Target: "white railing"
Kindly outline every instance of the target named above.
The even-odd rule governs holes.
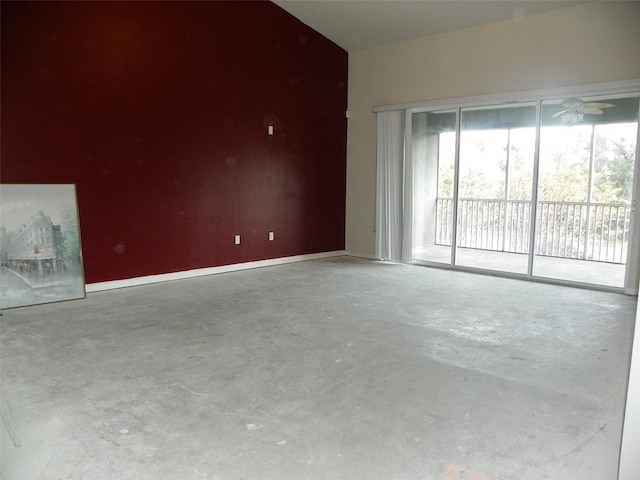
[[[629,205],[616,203],[558,202],[544,201],[538,203],[536,218],[535,253],[540,255],[625,264],[629,238],[630,210]],[[518,200],[482,199],[460,198],[458,204],[457,231],[457,247],[517,253],[529,253],[530,233],[531,202]],[[437,201],[436,228],[436,244],[450,246],[452,233],[453,198],[439,197]]]

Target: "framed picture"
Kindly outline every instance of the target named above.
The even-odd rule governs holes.
[[[32,185],[2,184],[0,188],[0,257],[1,261],[0,284],[1,293],[0,309],[82,298],[86,297],[85,289],[75,185]]]

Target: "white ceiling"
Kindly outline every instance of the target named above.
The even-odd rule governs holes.
[[[584,3],[580,0],[271,0],[276,4],[347,51],[354,51],[409,39],[496,22],[517,19],[523,16]]]

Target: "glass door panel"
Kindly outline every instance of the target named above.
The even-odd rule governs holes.
[[[461,109],[461,118],[456,241],[455,265],[461,266],[527,274],[528,268],[533,170],[536,138],[535,132],[536,110],[535,104],[519,104],[517,105]]]
[[[456,111],[413,113],[412,118],[412,175],[413,179],[412,190],[413,219],[412,232],[412,255],[414,260],[448,264],[452,263],[452,244],[454,196],[454,180],[456,140]]]
[[[624,287],[630,235],[632,192],[638,130],[638,94],[631,95],[543,101],[541,115],[539,174],[535,240],[536,244],[532,275],[541,277],[618,287]]]

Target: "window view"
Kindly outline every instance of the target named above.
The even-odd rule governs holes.
[[[630,240],[631,206],[638,128],[638,94],[562,99],[538,102],[413,113],[413,256],[415,260],[514,273],[578,282],[623,287]],[[537,200],[533,204],[537,145]],[[537,109],[541,120],[537,127]]]
[[[625,272],[629,241],[631,217],[631,203],[638,123],[638,96],[625,97],[604,97],[543,102],[543,119],[540,144],[540,165],[536,228],[536,246],[533,275],[613,286],[624,286]]]
[[[414,259],[438,263],[451,264],[452,252],[451,244],[452,232],[455,154],[456,144],[456,123],[457,115],[455,111],[416,113],[412,115],[413,140],[413,203],[412,254]]]
[[[535,104],[474,109],[462,109],[462,119],[460,147],[456,265],[527,274],[528,263],[534,151],[535,147]]]

